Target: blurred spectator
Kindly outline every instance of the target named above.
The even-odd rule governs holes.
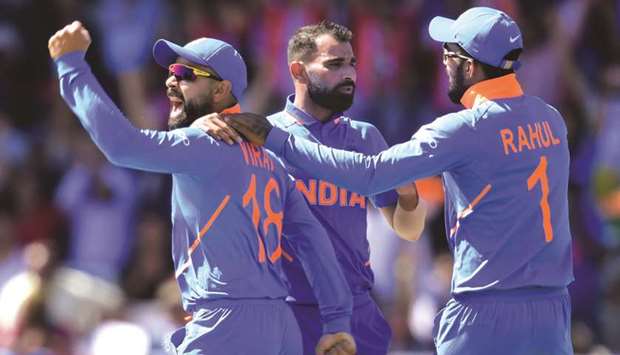
[[[596,193],[601,211],[607,221],[607,226],[605,242],[610,249],[618,249],[620,245],[620,63],[613,63],[603,69],[602,74],[602,91],[601,100],[598,144],[598,166],[595,185]]]
[[[553,2],[544,2],[529,0],[520,2],[519,13],[528,16],[519,16],[518,20],[523,33],[523,39],[526,49],[520,59],[525,64],[518,70],[517,75],[524,90],[529,95],[540,97],[551,105],[557,107],[562,94],[563,84],[562,69],[566,60],[571,60],[567,57],[569,41],[559,24],[557,11]],[[545,73],[544,77],[539,73]]]
[[[17,129],[13,127],[10,119],[7,115],[0,111],[0,189],[4,184],[10,171],[9,166],[13,166],[24,162],[28,155],[30,148],[30,143],[25,135]]]
[[[46,189],[45,179],[52,180],[51,176],[47,175],[46,171],[38,167],[26,168],[23,167],[16,171],[10,182],[11,189],[10,192],[14,197],[15,209],[15,231],[17,241],[23,245],[31,242],[38,241],[49,242],[53,240],[55,245],[59,241],[61,232],[64,226],[62,216],[49,200],[49,195]]]
[[[413,336],[427,349],[433,347],[433,333],[435,316],[446,303],[449,298],[451,285],[452,269],[453,264],[451,255],[445,252],[437,255],[434,259],[430,270],[426,270],[420,273],[419,277],[414,285],[415,291],[415,295],[412,299],[408,320],[409,328]]]
[[[11,348],[17,353],[39,353],[44,354],[52,346],[64,347],[65,343],[53,341],[55,330],[47,319],[44,304],[47,294],[47,287],[50,275],[53,271],[56,263],[56,257],[48,244],[37,242],[28,245],[20,251],[20,256],[23,261],[23,267],[14,274],[0,289],[0,348],[5,347]]]
[[[110,354],[123,355],[149,355],[151,346],[149,337],[143,329],[130,323],[118,321],[106,321],[97,327],[93,334],[88,351],[92,355],[106,355]]]
[[[105,30],[101,31],[103,45],[102,53],[107,69],[116,76],[121,104],[127,115],[138,128],[159,128],[156,113],[148,104],[147,81],[148,77],[146,72],[147,64],[152,63],[151,54],[152,43],[155,41],[166,10],[163,0],[102,0],[96,8],[96,18],[100,28]]]
[[[602,289],[603,293],[602,306],[597,314],[600,318],[600,327],[604,344],[608,345],[613,351],[620,352],[620,340],[617,335],[620,334],[620,194],[620,139],[620,129],[620,66],[616,58],[615,62],[609,64],[601,72],[601,89],[600,126],[597,144],[598,152],[598,165],[594,185],[600,209],[605,221],[605,228],[602,239],[609,252],[603,260],[602,267]]]
[[[281,104],[286,96],[293,92],[293,86],[288,69],[286,50],[289,40],[296,29],[304,25],[318,22],[326,14],[325,1],[312,2],[303,0],[276,0],[272,1],[265,1],[259,21],[252,33],[251,46],[251,52],[248,57],[256,63],[256,76],[249,81],[244,100],[243,106],[251,110],[261,112],[271,112],[282,109]]]
[[[109,281],[116,282],[133,243],[135,192],[133,177],[128,170],[115,167],[107,162],[88,138],[82,135],[76,142],[77,161],[61,180],[56,195],[56,202],[65,214],[70,224],[70,237],[69,256],[67,262],[69,266]]]
[[[21,256],[21,251],[15,239],[15,228],[13,220],[13,216],[8,210],[0,209],[0,288],[15,274],[24,268],[25,264]]]
[[[604,291],[603,306],[600,312],[602,324],[602,334],[605,344],[609,346],[612,351],[620,352],[620,323],[620,257],[616,256],[608,263],[603,271],[603,284]]]
[[[131,304],[126,310],[126,319],[131,322],[138,325],[147,332],[151,340],[151,350],[150,355],[161,355],[165,354],[165,340],[171,333],[185,324],[187,315],[184,311],[181,305],[181,296],[175,279],[171,276],[160,284],[155,294],[155,298],[150,301],[144,301]]]
[[[131,299],[138,300],[153,299],[160,284],[172,275],[173,266],[170,260],[170,225],[159,215],[152,212],[144,212],[138,222],[136,230],[136,243],[123,273],[123,277],[122,284],[126,294]]]
[[[76,341],[75,346],[83,346],[89,334],[103,321],[112,317],[116,317],[124,305],[125,299],[121,289],[117,284],[76,269],[61,267],[55,271],[50,279],[45,300],[46,313],[51,323],[63,330]]]

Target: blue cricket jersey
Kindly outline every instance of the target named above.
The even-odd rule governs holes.
[[[569,156],[566,125],[558,111],[538,98],[523,94],[515,75],[510,75],[483,81],[471,87],[463,97],[464,110],[440,117],[414,134],[410,140],[372,156],[329,148],[274,128],[268,137],[266,147],[285,158],[288,164],[363,194],[379,193],[419,178],[442,174],[446,198],[445,209],[447,238],[455,259],[451,292],[456,294],[474,291],[541,287],[566,287],[573,279],[567,193],[569,170]]]
[[[184,310],[193,313],[206,306],[210,300],[228,299],[285,298],[288,294],[288,287],[282,267],[282,234],[303,264],[319,301],[325,332],[349,331],[352,301],[350,292],[325,232],[313,217],[282,163],[273,153],[246,143],[231,146],[216,141],[197,128],[184,128],[167,132],[135,129],[105,93],[84,60],[84,52],[74,52],[63,56],[56,61],[62,96],[100,149],[113,164],[148,171],[173,174],[172,201],[172,250],[176,276],[182,295]]]
[[[374,278],[369,262],[369,246],[366,234],[367,202],[365,196],[336,185],[328,179],[322,179],[312,170],[297,169],[287,164],[288,172],[295,177],[297,189],[303,194],[311,211],[325,229],[333,245],[339,262],[353,294],[358,295],[369,291],[374,283]],[[271,123],[296,136],[339,149],[367,154],[375,154],[387,148],[387,144],[380,133],[373,125],[338,115],[332,119],[323,123],[294,105],[294,95],[289,95],[284,110],[268,117]],[[291,294],[297,303],[315,304],[316,300],[301,265],[293,253],[289,253],[290,257],[284,262],[284,267],[291,286]],[[396,204],[398,197],[394,190],[370,197],[373,204],[379,208]],[[291,246],[285,240],[284,251],[290,250]]]

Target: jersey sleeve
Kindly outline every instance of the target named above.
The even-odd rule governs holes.
[[[352,297],[350,289],[337,260],[333,247],[325,231],[309,210],[306,202],[301,194],[295,187],[292,179],[288,182],[283,229],[283,234],[287,239],[292,247],[296,256],[300,261],[319,304],[319,308],[323,324],[323,333],[350,332],[350,319],[352,311]]]
[[[135,128],[126,118],[108,96],[92,73],[90,68],[84,59],[84,52],[73,52],[58,58],[55,62],[60,83],[61,96],[78,118],[96,145],[113,164],[141,170],[164,173],[205,173],[218,168],[216,162],[223,159],[208,159],[210,152],[219,148],[221,144],[196,128],[183,128],[167,132]]]
[[[330,148],[292,135],[275,127],[271,131],[264,146],[286,159],[288,163],[297,168],[311,173],[317,177],[332,182],[356,192],[366,195],[372,195],[392,189],[410,181],[439,174],[444,171],[450,170],[468,162],[472,152],[478,145],[474,130],[461,112],[440,117],[430,124],[424,126],[412,136],[411,140],[394,146],[375,155],[369,155]]]
[[[362,140],[359,145],[360,147],[359,151],[362,153],[371,155],[379,153],[384,150],[388,149],[388,146],[384,138],[378,129],[373,125],[368,123],[364,123],[365,128],[362,132]],[[369,196],[370,199],[374,206],[379,208],[396,205],[398,200],[398,195],[395,190],[390,190],[385,192]]]

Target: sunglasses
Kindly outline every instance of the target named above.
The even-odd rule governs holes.
[[[193,67],[183,64],[178,63],[174,63],[169,66],[169,76],[174,76],[177,80],[192,81],[196,80],[198,76],[209,78],[218,81],[222,81],[222,79],[212,73]]]
[[[474,60],[473,58],[454,52],[449,50],[447,46],[445,45],[443,46],[444,50],[442,56],[443,63],[445,64],[449,58],[458,58],[470,61]]]

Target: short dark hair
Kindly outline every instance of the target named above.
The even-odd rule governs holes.
[[[485,76],[490,79],[514,73],[514,69],[505,69],[477,61],[480,65]],[[514,49],[504,56],[502,59],[515,61],[518,60],[520,53],[521,55],[522,49],[518,48]]]
[[[482,62],[476,59],[472,56],[463,48],[459,44],[454,43],[458,49],[457,52],[464,55],[472,58],[475,62],[479,64],[483,72],[488,79],[495,78],[514,73],[514,69],[505,69],[498,67],[493,66]],[[503,59],[508,60],[517,61],[522,51],[521,47],[516,49],[514,49],[504,56]]]
[[[307,25],[299,28],[291,38],[288,43],[287,53],[288,63],[302,58],[306,58],[317,50],[316,39],[323,34],[328,34],[332,36],[339,42],[351,42],[353,35],[351,31],[345,26],[326,20],[324,20],[317,24]]]

